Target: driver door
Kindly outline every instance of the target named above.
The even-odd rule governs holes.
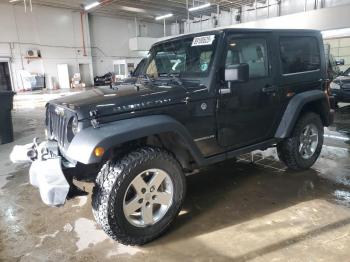
[[[278,117],[280,102],[278,88],[275,86],[273,77],[274,69],[271,65],[273,58],[271,51],[272,43],[272,38],[269,34],[259,35],[254,34],[254,36],[228,36],[226,43],[226,55],[223,64],[226,66],[242,64],[249,64],[249,80],[245,82],[235,82],[227,83],[225,79],[221,79],[219,88],[226,91],[218,95],[218,109],[217,113],[218,133],[218,141],[220,145],[231,150],[257,143],[273,137],[274,126]]]

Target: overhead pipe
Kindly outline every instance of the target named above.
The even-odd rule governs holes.
[[[103,7],[115,1],[111,0],[102,0],[104,1],[100,1],[100,7]]]
[[[83,52],[83,56],[87,56],[86,47],[85,41],[84,26],[83,21],[83,17],[85,13],[82,11],[80,12],[81,24],[81,30],[82,36]]]
[[[82,39],[83,51],[83,56],[87,56],[87,53],[85,39],[84,25],[84,21],[83,16],[87,13],[83,11],[80,12],[81,28]],[[101,1],[100,4],[101,8],[103,6],[105,6],[113,2],[113,0],[103,0],[105,1]]]

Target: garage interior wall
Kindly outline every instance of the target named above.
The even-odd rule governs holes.
[[[345,64],[340,66],[341,71],[344,71],[350,67],[350,37],[342,37],[344,38],[340,38],[326,39],[325,42],[326,43],[330,45],[330,52],[334,57],[336,59],[344,59]]]
[[[143,54],[129,52],[128,42],[130,37],[135,37],[135,24],[133,20],[110,18],[95,15],[91,16],[84,14],[83,18],[85,45],[86,43],[86,57],[83,50],[80,12],[66,9],[33,5],[33,12],[24,12],[23,6],[0,3],[0,58],[10,59],[14,90],[20,90],[22,87],[20,73],[22,69],[34,74],[45,74],[46,80],[46,87],[50,89],[58,86],[57,64],[68,64],[69,76],[72,77],[74,73],[79,72],[79,64],[88,64],[91,69],[91,79],[98,74],[104,74],[113,69],[112,59],[117,58],[138,57]],[[162,25],[147,23],[144,30],[139,32],[148,36],[162,36]],[[33,59],[29,60],[25,58],[27,50],[40,50],[41,59]],[[92,32],[94,39],[90,39],[90,28]],[[91,27],[89,22],[90,18],[93,21]]]
[[[348,28],[349,24],[350,2],[348,5],[339,6],[326,8],[304,12],[287,15],[254,21],[235,25],[232,27],[247,28],[256,28],[287,29],[304,29],[327,30],[335,29]]]
[[[129,39],[136,37],[147,37],[158,38],[163,36],[163,25],[154,23],[140,22],[135,23],[135,20],[130,20],[118,18],[94,15],[90,15],[89,18],[92,50],[92,57],[94,72],[97,75],[101,75],[107,72],[113,72],[113,61],[123,59],[131,59],[138,58],[139,60],[147,55],[147,52],[142,52],[130,51],[129,46]]]
[[[82,39],[80,19],[80,13],[58,8],[40,7],[34,6],[33,13],[29,12],[25,13],[23,7],[4,4],[0,4],[0,57],[7,57],[11,59],[12,74],[14,86],[16,90],[21,87],[20,70],[25,70],[34,74],[46,74],[46,86],[52,89],[57,81],[57,64],[68,64],[70,76],[79,69],[79,63],[91,64],[91,56],[89,50],[87,56],[83,56],[82,47]],[[28,60],[25,58],[27,50],[39,50],[43,59]],[[90,42],[89,31],[85,32],[85,38],[86,44]],[[86,27],[88,24],[88,19],[85,15],[84,21]]]
[[[219,14],[215,13],[201,16],[195,14],[189,21],[185,21],[183,25],[183,29],[185,33],[199,31],[224,26],[232,25],[236,27],[254,28],[309,28],[321,30],[334,29],[349,27],[349,21],[348,16],[350,9],[350,0],[282,0],[270,0],[263,3],[256,2],[256,4],[242,6],[242,12],[235,8],[228,11],[220,10]],[[172,24],[172,34],[176,34],[176,24]]]

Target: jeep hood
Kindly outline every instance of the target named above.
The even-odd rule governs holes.
[[[335,80],[334,78],[334,82],[337,83],[344,84],[342,83],[346,84],[344,83],[349,84],[350,82],[350,77],[348,76],[338,76]]]
[[[96,112],[98,117],[100,116],[125,113],[143,109],[156,107],[179,103],[190,94],[182,86],[150,86],[152,87],[129,85],[120,85],[116,90],[104,88],[96,88],[73,95],[71,95],[48,102],[52,104],[68,108],[75,111],[77,113],[79,120],[85,119],[90,117],[90,112]]]

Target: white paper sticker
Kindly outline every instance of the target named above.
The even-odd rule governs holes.
[[[206,35],[208,36],[204,36],[196,37],[194,38],[192,43],[192,47],[195,46],[199,46],[212,45],[213,42],[215,38],[215,35]]]

